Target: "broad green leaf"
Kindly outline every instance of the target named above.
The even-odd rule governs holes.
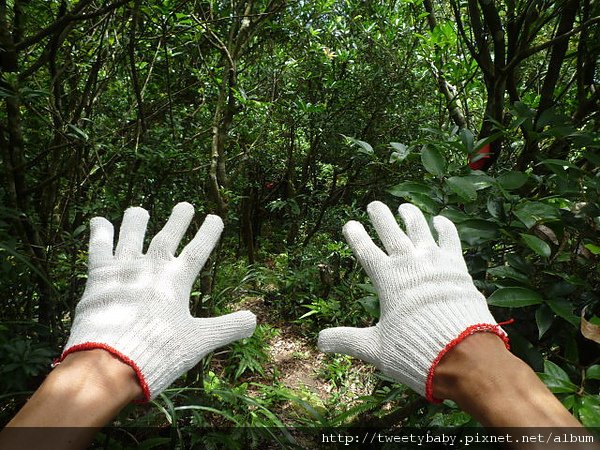
[[[377,296],[366,296],[358,300],[358,301],[363,307],[367,313],[369,313],[372,317],[376,318],[380,318],[380,305],[379,300]]]
[[[524,337],[514,327],[511,331],[510,337],[511,351],[518,357],[522,359],[526,362],[537,372],[542,372],[544,365],[544,359],[538,349],[528,340]]]
[[[578,386],[571,382],[566,372],[553,362],[546,360],[544,363],[544,373],[538,374],[539,376],[551,392],[556,393],[572,393],[578,391]]]
[[[572,410],[575,404],[576,400],[576,399],[575,395],[569,395],[562,399],[562,403],[565,408],[569,410]]]
[[[529,177],[528,175],[522,172],[516,171],[511,171],[498,176],[497,180],[501,187],[506,190],[510,190],[517,189],[521,187],[528,181]]]
[[[431,187],[424,183],[416,182],[403,182],[387,190],[392,195],[398,197],[406,197],[410,194],[415,193],[428,194],[428,195],[432,193]]]
[[[557,167],[564,169],[569,168],[577,170],[581,170],[577,166],[570,162],[564,160],[554,159],[544,159],[546,160],[542,160],[539,164],[543,164],[552,169],[552,168]]]
[[[469,181],[470,181],[473,186],[477,191],[488,188],[493,185],[495,181],[493,177],[491,177],[483,172],[479,171],[475,171],[470,174],[463,177],[461,177]]]
[[[413,204],[421,209],[426,213],[435,215],[439,212],[440,204],[436,201],[429,195],[418,193],[412,193],[408,197]]]
[[[551,310],[547,305],[541,305],[536,311],[535,316],[536,322],[538,329],[538,337],[540,340],[548,330],[552,324],[554,320],[554,315]]]
[[[590,244],[586,244],[583,246],[593,254],[596,255],[600,255],[600,246],[599,246],[589,243]]]
[[[544,365],[544,373],[556,379],[559,379],[565,381],[570,381],[568,374],[561,367],[549,360],[545,360]]]
[[[580,399],[580,404],[578,410],[579,418],[584,426],[591,428],[596,428],[600,427],[600,396],[596,395],[586,395]]]
[[[480,219],[470,219],[457,224],[456,224],[461,240],[468,244],[470,246],[476,246],[497,238],[498,236],[498,226],[493,222]]]
[[[447,179],[446,183],[454,193],[456,193],[458,196],[467,201],[473,201],[477,199],[477,194],[476,190],[474,186],[468,178],[454,176]]]
[[[544,241],[536,236],[528,234],[521,233],[521,236],[528,247],[536,253],[541,256],[548,258],[551,254],[551,249],[549,245]]]
[[[456,224],[464,221],[469,219],[469,216],[460,210],[452,207],[447,207],[438,214],[441,215],[449,219]]]
[[[359,140],[355,138],[343,135],[343,136],[347,141],[348,142],[357,146],[359,150],[357,151],[364,154],[371,155],[375,152],[374,151],[371,145],[365,141]]]
[[[571,324],[577,328],[579,328],[580,324],[580,318],[573,313],[573,307],[571,303],[565,299],[561,298],[552,298],[545,301],[555,314],[564,319]]]
[[[532,272],[531,264],[519,255],[513,254],[507,254],[506,257],[506,261],[510,267],[514,268],[518,271],[530,275]]]
[[[422,148],[421,154],[421,160],[424,167],[428,172],[435,176],[440,177],[444,175],[446,167],[446,163],[445,159],[441,153],[435,148],[427,145]]]
[[[517,218],[528,228],[530,228],[538,222],[552,221],[560,219],[560,212],[557,207],[545,203],[534,201],[526,201],[516,206],[514,213]]]
[[[365,291],[372,294],[377,294],[377,290],[375,288],[372,284],[360,283],[356,285]]]
[[[364,150],[364,153],[368,154],[372,154],[373,153],[373,149],[371,145],[364,141],[359,140],[355,140],[358,145],[360,149]]]
[[[466,128],[462,128],[459,133],[459,136],[466,150],[469,154],[473,152],[474,146],[474,136],[472,132]]]
[[[542,303],[543,299],[539,293],[529,289],[518,287],[507,287],[505,288],[501,288],[495,291],[488,299],[488,304],[491,305],[501,307],[522,307]]]
[[[600,380],[600,365],[591,365],[586,371],[586,378]]]
[[[395,142],[391,142],[390,144],[393,149],[395,150],[390,157],[390,163],[395,162],[401,162],[407,157],[410,152],[408,148],[403,144]]]
[[[489,196],[486,203],[487,209],[491,216],[496,219],[501,220],[505,216],[504,209],[504,205],[502,199],[494,196]]]
[[[496,267],[487,269],[487,273],[497,278],[506,278],[514,280],[525,284],[529,284],[529,278],[526,274],[522,273],[510,266],[500,266]]]

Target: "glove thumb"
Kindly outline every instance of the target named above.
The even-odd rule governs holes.
[[[381,360],[380,353],[380,343],[379,330],[374,326],[366,328],[343,327],[331,328],[323,330],[319,333],[318,344],[319,349],[326,353],[343,353],[360,359],[378,366]]]
[[[251,311],[239,311],[234,313],[212,318],[194,318],[195,334],[197,341],[197,346],[204,349],[207,354],[219,347],[226,345],[234,341],[252,336],[256,327],[256,317]]]

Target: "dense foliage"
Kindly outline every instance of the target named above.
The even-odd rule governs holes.
[[[149,424],[178,431],[149,446],[174,439],[194,443],[198,426],[373,425],[466,425],[472,420],[452,404],[428,405],[410,391],[342,355],[313,358],[317,332],[328,325],[371,325],[378,316],[377,296],[341,236],[341,226],[351,218],[367,223],[365,205],[378,198],[392,207],[409,200],[431,216],[439,213],[453,220],[459,229],[470,271],[498,320],[516,319],[507,327],[514,351],[537,371],[547,385],[586,426],[600,426],[599,290],[600,224],[600,88],[597,67],[600,56],[600,4],[591,0],[471,0],[337,1],[235,0],[231,2],[194,0],[30,1],[16,0],[0,3],[0,181],[0,288],[3,300],[0,334],[0,394],[4,424],[43,378],[66,339],[75,305],[85,285],[89,219],[99,214],[118,224],[125,207],[138,204],[151,211],[150,236],[160,229],[175,202],[186,200],[197,208],[196,228],[208,211],[222,216],[227,227],[221,244],[200,277],[190,303],[194,315],[213,315],[244,307],[268,310],[255,335],[211,356],[148,407],[130,407],[119,416],[120,425]],[[297,361],[313,357],[305,372],[328,386],[323,392],[285,384],[285,367],[273,368],[269,345],[291,330],[314,349],[296,354]],[[255,440],[294,441],[294,435],[270,428],[238,429]],[[211,442],[238,443],[235,433],[210,435]]]

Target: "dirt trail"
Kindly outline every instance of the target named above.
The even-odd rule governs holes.
[[[238,304],[236,309],[248,309],[256,314],[258,324],[267,324],[279,330],[278,334],[269,340],[270,363],[264,368],[266,374],[278,373],[280,382],[289,389],[303,397],[312,397],[307,399],[314,407],[316,402],[325,405],[331,401],[331,395],[339,389],[322,373],[327,366],[327,356],[318,350],[315,342],[310,341],[304,337],[298,324],[281,320],[277,315],[273,313],[273,308],[265,304],[261,297],[248,297]],[[367,380],[374,369],[370,366],[358,360],[353,360],[347,375],[348,381],[343,392],[338,400],[350,404],[359,396],[369,394],[373,387]],[[254,377],[253,381],[266,384],[271,382],[267,379],[258,380]]]

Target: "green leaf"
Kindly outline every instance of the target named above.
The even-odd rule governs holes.
[[[358,148],[359,153],[362,153],[367,155],[371,155],[375,152],[374,151],[371,145],[365,141],[359,140],[355,138],[343,135],[342,135],[346,140],[349,143],[356,145]]]
[[[549,245],[544,241],[536,236],[531,235],[527,234],[521,233],[521,236],[528,247],[536,253],[541,256],[548,258],[551,254],[551,249]]]
[[[513,327],[510,336],[511,352],[526,362],[537,372],[543,371],[544,360],[540,352],[530,341],[525,338]]]
[[[485,243],[498,237],[498,226],[493,222],[480,219],[470,219],[457,224],[456,225],[461,239],[470,246],[476,246]]]
[[[473,152],[474,144],[474,136],[472,132],[466,128],[462,128],[459,132],[459,136],[465,148],[469,154]]]
[[[578,410],[578,415],[580,420],[585,427],[594,428],[600,427],[600,397],[597,395],[594,396],[590,395],[586,395],[580,399],[580,404]]]
[[[559,298],[552,298],[545,301],[550,307],[555,314],[570,323],[578,329],[580,325],[580,318],[573,313],[573,307],[571,303],[565,299]]]
[[[369,313],[372,317],[376,318],[380,318],[380,305],[379,300],[377,296],[366,296],[358,300],[358,301],[363,307],[367,313]]]
[[[546,305],[542,305],[536,310],[535,317],[539,335],[538,337],[540,340],[550,327],[554,320],[554,316],[550,308]]]
[[[532,268],[530,263],[520,256],[513,253],[506,254],[506,262],[512,267],[518,271],[526,274],[531,275],[532,271]]]
[[[399,197],[406,197],[413,193],[420,193],[430,195],[432,191],[430,186],[424,183],[416,182],[403,182],[387,190],[387,192],[394,196]]]
[[[421,160],[424,167],[428,172],[435,176],[440,177],[444,175],[446,167],[446,162],[443,156],[436,148],[427,145],[422,148],[421,154]]]
[[[599,246],[589,243],[590,244],[586,244],[583,246],[593,254],[596,255],[600,255],[600,246]]]
[[[312,309],[312,310],[306,313],[299,317],[299,320],[302,319],[306,318],[319,313],[319,311],[315,309]],[[310,305],[303,305],[308,307],[312,305]]]
[[[495,182],[494,178],[482,172],[478,171],[475,171],[470,174],[462,177],[470,182],[477,191],[488,188],[488,187],[492,186]]]
[[[538,222],[552,221],[560,219],[560,210],[555,206],[535,201],[526,201],[516,206],[514,213],[517,218],[528,228],[530,228]]]
[[[504,209],[504,205],[502,199],[494,196],[489,196],[486,203],[487,209],[492,217],[499,220],[504,218],[505,214]]]
[[[579,389],[575,384],[571,382],[566,372],[553,362],[546,360],[544,363],[544,373],[538,374],[539,376],[551,392],[556,393],[571,393],[575,392]]]
[[[504,307],[522,307],[542,303],[543,299],[540,294],[532,290],[520,287],[507,287],[505,288],[501,288],[495,291],[488,299],[488,304],[493,306]]]
[[[570,410],[572,410],[575,404],[576,399],[575,395],[569,395],[562,399],[563,406],[567,409]]]
[[[512,190],[517,189],[521,187],[528,181],[529,177],[528,175],[522,172],[516,171],[510,171],[499,176],[497,179],[498,182],[501,187],[506,190]]]
[[[356,285],[366,292],[372,294],[377,294],[377,290],[375,288],[372,284],[367,284],[360,283]]]
[[[600,380],[600,365],[591,365],[586,371],[586,378],[589,379],[593,379]]]
[[[569,168],[577,170],[581,170],[577,166],[572,163],[565,160],[553,159],[546,159],[541,161],[537,164],[543,164],[552,169],[556,167],[563,169]]]
[[[463,199],[469,201],[473,201],[477,199],[477,193],[475,188],[471,181],[464,177],[453,176],[446,180],[446,184],[449,186],[451,190]]]
[[[568,374],[564,371],[561,367],[549,360],[545,360],[544,365],[544,373],[556,379],[564,381],[570,381]]]
[[[88,141],[89,137],[87,133],[78,127],[72,124],[67,124],[68,128],[72,130],[73,133],[67,133],[70,135],[84,141]]]
[[[456,224],[464,221],[469,219],[469,216],[462,211],[458,209],[450,207],[447,207],[438,214],[441,215],[449,219]]]
[[[441,206],[440,204],[429,195],[420,193],[411,193],[404,196],[408,199],[416,206],[425,212],[433,215],[437,214]]]
[[[529,282],[529,277],[525,274],[517,270],[510,266],[500,266],[496,267],[487,269],[487,273],[497,278],[510,279],[523,283],[528,284]]]
[[[410,150],[403,144],[395,142],[391,142],[390,145],[395,151],[391,154],[389,163],[397,162],[401,162],[407,157],[410,152]]]

